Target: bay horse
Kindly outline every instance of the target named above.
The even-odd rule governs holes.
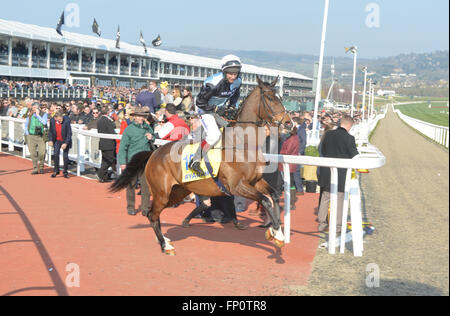
[[[227,196],[211,178],[187,183],[182,183],[182,176],[181,163],[170,158],[174,151],[181,156],[182,148],[178,141],[164,145],[153,152],[145,152],[137,154],[131,160],[122,174],[111,186],[110,191],[117,192],[127,187],[138,174],[144,171],[153,200],[151,209],[147,216],[160,244],[163,253],[170,255],[175,255],[175,250],[169,239],[165,237],[161,231],[160,216],[164,209],[176,205],[192,193],[202,196],[212,197]],[[237,154],[262,157],[261,147],[249,147],[246,140],[242,140],[246,146],[240,149],[233,147],[233,159],[226,159],[226,148],[222,148],[222,160],[218,177],[228,193],[234,196],[240,196],[260,203],[264,207],[272,222],[271,227],[265,232],[265,237],[281,249],[284,245],[284,236],[281,229],[280,212],[278,201],[278,195],[263,179],[263,173],[266,166],[264,159],[248,159],[238,163]],[[258,129],[267,125],[279,128],[284,125],[289,129],[292,122],[275,90],[278,78],[270,84],[263,82],[258,76],[257,80],[258,85],[249,95],[239,109],[231,129],[240,127],[257,135],[257,144],[263,144],[266,136],[258,133]],[[228,132],[222,134],[222,140],[237,137],[232,133]],[[186,219],[182,226],[188,226]]]

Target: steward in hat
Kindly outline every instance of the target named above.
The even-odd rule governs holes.
[[[136,154],[143,152],[147,152],[151,151],[151,144],[155,138],[154,132],[151,126],[144,121],[151,114],[146,108],[136,107],[135,111],[131,115],[133,121],[125,130],[121,139],[118,157],[118,161],[122,170],[125,170],[127,165]],[[147,214],[150,208],[150,194],[145,177],[145,173],[141,173],[131,184],[127,189],[127,210],[129,215],[136,215],[137,213],[135,206],[135,185],[138,179],[140,179],[142,196],[141,211]]]

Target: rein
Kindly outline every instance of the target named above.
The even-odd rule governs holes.
[[[261,102],[265,111],[266,117],[274,117],[280,114],[284,114],[284,111],[276,112],[273,109],[268,103],[266,99],[266,93],[272,93],[275,91],[272,89],[266,89],[262,87],[259,87],[261,91]],[[282,125],[281,121],[270,121],[265,120],[251,121],[244,121],[223,119],[229,123],[244,124],[252,124],[258,127],[262,127],[268,125],[272,126],[275,125],[279,127]],[[237,112],[236,117],[238,117],[241,113],[247,100],[251,96],[248,95]],[[258,108],[258,117],[261,117],[261,105]]]

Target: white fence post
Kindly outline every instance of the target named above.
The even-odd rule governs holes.
[[[347,169],[345,187],[345,189],[343,207],[342,223],[341,230],[341,237],[340,250],[341,254],[344,254],[345,250],[345,246],[347,226],[348,213],[349,205],[349,200],[350,182],[352,174],[352,169]]]
[[[285,243],[289,244],[290,242],[290,235],[291,219],[291,215],[290,202],[292,197],[290,195],[290,188],[291,184],[290,173],[290,165],[285,163],[283,164],[284,176],[284,187],[285,191],[284,204],[285,212],[284,223]]]
[[[9,121],[8,130],[8,150],[10,151],[14,151],[14,123],[13,121]]]
[[[361,210],[361,198],[359,184],[357,176],[356,179],[351,180],[350,192],[351,212],[351,216],[353,247],[355,257],[362,257],[363,253],[363,226]]]
[[[330,194],[330,207],[329,230],[329,247],[328,245],[329,254],[335,254],[336,250],[337,217],[338,195],[338,172],[337,168],[332,167],[334,168],[330,168],[331,173]]]

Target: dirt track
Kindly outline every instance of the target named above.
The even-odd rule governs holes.
[[[237,216],[249,229],[242,231],[236,230],[232,224],[206,224],[198,219],[193,219],[191,228],[183,228],[180,223],[194,208],[194,204],[185,204],[175,209],[167,209],[161,218],[163,232],[173,241],[177,254],[174,258],[162,254],[147,219],[141,216],[133,217],[126,215],[126,203],[124,193],[112,194],[108,192],[108,187],[97,182],[78,177],[50,179],[51,170],[47,168],[47,175],[31,176],[32,165],[30,161],[0,153],[0,295],[71,295],[102,295],[125,296],[131,295],[196,296],[254,296],[289,295],[289,284],[307,284],[318,243],[313,206],[317,204],[317,194],[304,194],[298,203],[304,211],[292,213],[292,243],[280,250],[263,237],[266,230],[256,227],[263,222],[258,216],[242,213]],[[71,287],[73,263],[79,267],[80,285]]]
[[[292,287],[292,293],[298,295],[449,295],[449,155],[447,151],[422,137],[406,125],[390,110],[385,119],[381,121],[371,141],[375,145],[382,151],[388,161],[384,167],[362,177],[362,189],[367,219],[373,223],[376,228],[375,234],[365,238],[365,250],[363,258],[354,258],[351,252],[347,250],[346,254],[331,256],[324,250],[319,250],[314,262],[312,275],[307,287]],[[370,288],[366,286],[366,279],[369,275],[365,268],[372,263],[378,264],[380,271],[380,288]]]

